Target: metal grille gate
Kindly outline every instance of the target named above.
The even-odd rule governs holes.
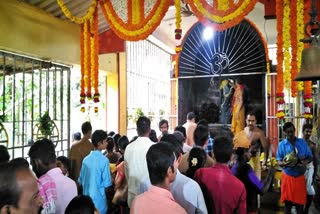
[[[30,145],[37,139],[37,131],[36,129],[39,117],[47,111],[55,124],[57,133],[56,138],[52,139],[56,145],[56,150],[58,155],[66,155],[69,147],[70,125],[70,67],[49,62],[33,58],[18,55],[11,53],[0,51],[0,138],[0,144],[5,144],[8,148],[11,158],[23,157],[27,157]]]

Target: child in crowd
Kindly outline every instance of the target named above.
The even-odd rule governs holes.
[[[57,168],[58,166],[61,170],[63,174],[63,175],[68,176],[69,176],[71,162],[69,161],[71,160],[64,156],[60,156],[58,157],[57,158],[57,162],[56,160]]]
[[[120,154],[119,153],[114,151],[114,139],[112,137],[108,137],[107,140],[108,144],[106,148],[107,152],[105,156],[108,158],[111,164],[116,164],[118,161],[120,157]]]
[[[106,194],[107,189],[112,185],[112,180],[110,170],[110,163],[108,159],[103,155],[101,151],[106,149],[107,143],[107,133],[102,130],[96,130],[91,137],[92,143],[94,147],[94,151],[91,151],[89,155],[84,158],[82,164],[78,181],[83,190],[83,194],[90,196],[100,213],[107,213],[108,208]]]

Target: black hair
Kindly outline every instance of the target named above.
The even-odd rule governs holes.
[[[5,145],[0,145],[0,163],[5,163],[9,161],[10,157],[9,153],[8,152],[7,147],[3,146]]]
[[[30,148],[28,154],[32,162],[33,161],[38,159],[42,161],[42,162],[45,166],[49,166],[51,164],[56,162],[56,158],[55,147],[52,141],[48,139],[43,139],[36,141]]]
[[[206,119],[202,119],[198,121],[197,125],[201,125],[208,126],[208,121]]]
[[[108,138],[106,137],[108,137],[106,132],[102,130],[98,130],[94,131],[91,137],[92,143],[95,148],[99,147],[98,146],[98,143],[106,139]]]
[[[16,179],[16,173],[15,169],[12,164],[8,163],[3,163],[5,164],[0,164],[0,210],[6,205],[11,205],[17,208],[18,208],[19,198],[20,198],[21,190],[18,185]]]
[[[128,140],[127,136],[124,135],[120,137],[118,141],[119,147],[120,149],[125,150],[128,144],[129,144],[129,140]]]
[[[257,121],[257,112],[255,111],[250,111],[247,113],[247,117],[248,115],[252,116],[256,116],[255,117]]]
[[[160,120],[159,125],[159,129],[163,124],[167,124],[168,128],[169,127],[168,120],[164,119]]]
[[[58,159],[65,167],[70,174],[71,170],[71,163],[70,159],[64,156],[61,156],[57,157],[57,161]]]
[[[203,147],[208,139],[209,135],[209,131],[208,126],[205,126],[200,124],[199,126],[198,124],[194,132],[194,141],[197,146],[199,146]]]
[[[94,214],[95,208],[95,206],[90,196],[84,195],[78,195],[72,199],[66,208],[65,213],[66,214]]]
[[[177,126],[176,126],[174,130],[175,131],[180,131],[184,136],[185,138],[186,136],[186,128],[181,125]]]
[[[295,131],[295,127],[293,123],[291,122],[286,122],[283,126],[283,130],[285,133],[287,129],[293,127]]]
[[[180,143],[179,142],[173,134],[167,134],[163,136],[160,141],[168,144],[171,148],[172,152],[174,152],[177,159],[181,154],[183,154],[182,148]]]
[[[115,147],[115,151],[119,151],[119,148],[118,141],[121,136],[120,134],[115,134],[112,136]]]
[[[73,140],[77,140],[77,141],[81,140],[81,133],[79,132],[75,132],[73,135]]]
[[[153,142],[158,142],[157,135],[156,136],[156,131],[153,129],[151,129],[149,135],[149,139]]]
[[[108,136],[112,137],[116,134],[115,133],[114,131],[110,131],[108,134]]]
[[[215,159],[220,163],[227,163],[230,159],[233,152],[233,144],[231,138],[224,136],[216,136],[214,140],[213,151]]]
[[[313,125],[311,124],[304,124],[302,129],[303,133],[306,129],[311,129],[312,130],[313,129]]]
[[[150,123],[151,125],[150,119],[144,116],[141,116],[137,121],[136,126],[137,124],[137,132],[139,136],[143,136],[144,135],[150,131]]]
[[[150,180],[152,185],[162,184],[164,181],[167,175],[168,168],[171,167],[174,171],[174,166],[175,156],[168,144],[164,143],[159,143],[152,145],[149,149],[146,155],[146,157],[148,169]]]
[[[90,122],[88,121],[87,121],[83,123],[81,127],[82,132],[84,135],[90,132],[91,130],[92,132],[92,126]]]
[[[106,149],[108,152],[113,151],[114,147],[114,139],[112,137],[108,136],[107,139],[108,144],[107,145]]]
[[[187,120],[190,120],[195,119],[195,115],[194,112],[189,112],[187,115]]]
[[[9,163],[13,165],[13,166],[20,167],[24,167],[29,169],[29,162],[24,158],[20,157],[18,158],[12,159]]]
[[[200,147],[194,147],[190,150],[188,158],[188,169],[186,172],[186,176],[187,176],[193,179],[195,172],[200,168],[204,167],[205,164],[207,159],[207,155],[204,149]]]

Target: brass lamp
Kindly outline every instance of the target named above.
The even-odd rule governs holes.
[[[320,25],[318,21],[316,21],[317,11],[315,0],[312,0],[312,5],[311,12],[309,13],[311,17],[311,20],[307,23],[306,23],[304,31],[307,36],[308,34],[308,38],[303,38],[305,39],[300,40],[300,42],[307,43],[311,43],[309,47],[304,49],[302,53],[301,69],[298,75],[296,76],[295,80],[297,81],[320,80],[320,46],[319,41]],[[315,29],[311,30],[311,34],[310,35],[307,31],[308,26],[314,26],[317,25],[317,29]]]

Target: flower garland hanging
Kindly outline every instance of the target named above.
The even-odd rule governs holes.
[[[284,112],[284,106],[285,102],[284,97],[284,93],[276,93],[276,97],[277,109],[276,117],[280,119],[283,119],[285,115]]]
[[[82,24],[86,21],[90,19],[93,15],[94,11],[95,12],[97,4],[97,0],[91,0],[91,4],[89,8],[87,13],[82,17],[79,17],[73,16],[69,9],[65,5],[63,0],[57,0],[57,2],[65,16],[71,20],[72,21],[78,24]]]
[[[171,1],[165,0],[157,0],[147,16],[145,18],[145,12],[141,9],[144,4],[145,6],[145,0],[137,0],[131,3],[131,8],[128,7],[127,18],[128,16],[128,21],[126,22],[121,19],[117,13],[115,8],[110,0],[100,0],[100,4],[102,11],[112,30],[121,38],[125,40],[134,41],[146,39],[155,29],[159,26],[162,19],[166,13],[170,5]],[[138,4],[135,3],[138,2]]]
[[[284,58],[284,85],[286,89],[290,89],[291,83],[291,70],[290,66],[291,62],[290,47],[290,42],[291,38],[290,33],[291,24],[290,23],[290,0],[284,0],[283,11],[284,9],[283,18],[283,38]]]
[[[270,73],[270,62],[269,53],[268,49],[267,42],[258,28],[252,21],[247,18],[244,18],[256,31],[258,34],[264,46],[266,61],[266,68],[267,74],[271,74]],[[267,77],[267,94],[270,95],[271,93],[271,80],[269,75]]]
[[[254,7],[258,0],[238,0],[236,4],[233,0],[218,0],[211,5],[205,0],[187,0],[187,2],[190,6],[192,10],[199,20],[201,22],[205,25],[211,25],[214,29],[218,31],[222,31],[229,28],[234,26],[240,23],[244,18]]]
[[[304,0],[297,0],[297,71],[300,72],[301,64],[301,60],[302,52],[304,48],[304,43],[299,41],[304,38]],[[299,81],[297,84],[297,87],[298,91],[303,91],[304,89],[304,85],[303,81]]]
[[[293,98],[297,96],[297,82],[293,79],[295,79],[298,72],[297,59],[297,43],[298,45],[297,34],[297,2],[295,1],[290,1],[290,9],[291,7],[290,14],[290,22],[291,28],[290,26],[291,44],[291,97],[293,97]]]
[[[92,31],[93,29],[91,40],[91,58],[92,72],[92,76],[93,78],[92,83],[94,90],[93,101],[96,103],[100,101],[99,99],[100,95],[98,86],[99,72],[99,61],[98,57],[99,53],[99,43],[98,38],[99,40],[98,29],[98,10],[96,10],[93,17],[92,24]],[[99,109],[95,109],[95,112],[99,111],[97,110]]]
[[[81,77],[84,77],[85,73],[85,68],[84,63],[85,65],[83,58],[84,60],[84,24],[81,24],[80,29],[81,33],[80,34],[80,57]],[[84,78],[81,78],[80,83],[80,103],[83,104],[85,103],[85,83]]]
[[[181,20],[181,0],[175,0],[175,7],[176,11],[175,15],[176,19],[175,25],[176,24],[175,34],[176,44],[175,53],[176,51],[175,60],[174,58],[175,62],[174,76],[177,78],[178,76],[178,64],[179,54],[182,50],[180,43],[181,37],[182,37]]]
[[[92,65],[91,56],[92,58],[91,51],[92,50],[91,43],[91,35],[92,37],[91,30],[91,23],[89,19],[87,22],[87,29],[86,34],[87,32],[86,39],[87,37],[86,44],[86,53],[85,57],[87,58],[86,69],[86,73],[87,71],[85,78],[87,83],[86,84],[86,96],[88,100],[91,100],[92,96],[91,87],[92,87],[92,83],[91,74]]]
[[[277,111],[276,116],[281,119],[284,118],[284,94],[283,89],[284,91],[283,74],[283,0],[277,0],[276,3],[276,10],[277,22],[276,26],[278,34],[277,39],[277,82],[276,95]]]
[[[312,111],[312,105],[313,107],[312,101],[313,103],[312,96],[312,81],[304,81],[304,115],[303,113],[304,118],[308,119],[312,119],[313,118]],[[304,17],[306,17],[307,17],[309,12],[311,8],[311,1],[306,1],[304,11]],[[305,21],[305,25],[309,20],[310,19],[305,18],[304,23]],[[306,48],[310,45],[306,43],[304,45],[305,49]]]
[[[304,89],[305,87],[304,94],[304,115],[303,113],[304,118],[308,119],[312,119],[313,118],[312,111],[313,104],[312,93],[312,81],[305,81],[304,84]]]

